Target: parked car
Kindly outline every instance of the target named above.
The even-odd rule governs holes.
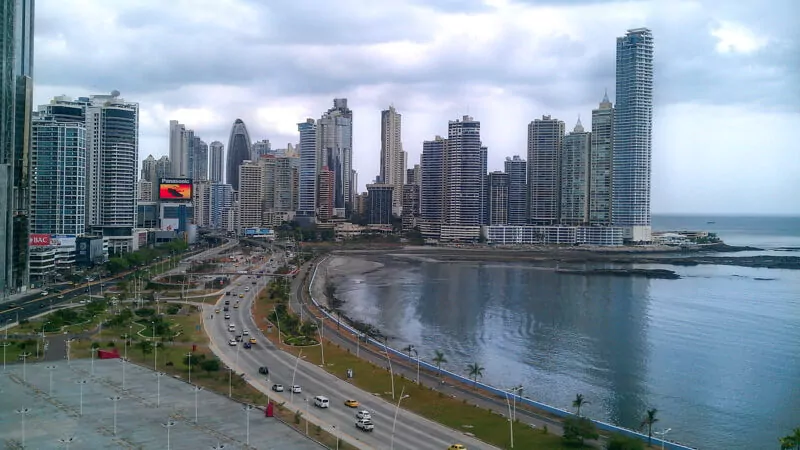
[[[276,392],[284,392],[284,388],[282,384],[275,384],[272,386],[272,390]]]
[[[360,419],[355,422],[356,427],[366,432],[370,432],[374,431],[374,426],[371,420],[372,419]]]

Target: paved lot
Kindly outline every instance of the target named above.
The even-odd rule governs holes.
[[[170,449],[208,449],[223,445],[225,449],[318,449],[324,448],[273,418],[265,418],[263,411],[254,408],[249,414],[249,446],[245,445],[248,420],[243,405],[208,391],[200,391],[198,395],[198,423],[194,424],[195,408],[193,386],[165,375],[160,378],[160,406],[157,406],[157,378],[153,371],[128,363],[125,370],[125,390],[122,389],[122,362],[115,360],[94,360],[94,376],[91,376],[91,360],[74,360],[68,366],[67,362],[27,364],[26,370],[19,364],[9,365],[6,373],[0,373],[0,448],[18,448],[23,438],[23,416],[25,448],[67,448],[60,440],[72,439],[71,449],[167,449],[167,428],[163,425],[171,420],[176,424],[169,428]],[[114,432],[115,403],[111,397],[120,397],[116,404],[116,436]],[[82,397],[79,380],[85,380]],[[28,409],[27,415],[17,412]],[[56,370],[47,369],[55,364]],[[81,397],[83,412],[80,416]],[[50,381],[52,371],[52,394]]]

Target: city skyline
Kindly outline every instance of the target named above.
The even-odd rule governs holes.
[[[489,150],[488,170],[501,170],[505,156],[525,155],[525,125],[545,113],[562,121],[572,130],[579,114],[588,130],[590,113],[606,91],[614,99],[614,40],[627,29],[646,25],[658,36],[653,141],[653,212],[736,213],[796,213],[788,193],[800,188],[789,174],[799,163],[791,155],[791,139],[782,131],[798,120],[797,97],[788,92],[794,74],[787,72],[791,58],[781,56],[797,47],[788,28],[789,2],[765,12],[746,2],[734,5],[688,2],[635,2],[610,8],[603,1],[560,7],[524,5],[518,2],[463,11],[463,16],[447,13],[433,4],[380,6],[373,21],[366,20],[356,7],[347,10],[340,29],[333,29],[324,12],[303,15],[303,21],[319,23],[330,37],[327,41],[286,30],[278,37],[258,28],[215,23],[209,17],[227,16],[232,22],[273,18],[259,4],[225,3],[195,21],[179,20],[170,4],[153,10],[147,1],[135,8],[121,1],[111,9],[102,4],[75,18],[68,5],[43,1],[36,20],[44,24],[37,31],[37,104],[60,93],[121,91],[142,105],[142,154],[165,155],[168,120],[175,119],[198,131],[208,141],[227,142],[231,120],[241,116],[254,140],[269,139],[275,148],[296,142],[296,125],[308,117],[319,118],[334,97],[347,97],[354,112],[354,169],[358,171],[361,192],[379,168],[380,112],[392,103],[403,116],[403,144],[410,163],[418,160],[423,141],[445,133],[447,121],[469,114],[482,122],[482,137]],[[66,42],[79,49],[84,39],[128,48],[126,42],[160,41],[173,20],[183,35],[202,36],[199,30],[212,30],[218,45],[201,38],[203,61],[186,60],[187,43],[155,46],[161,57],[132,73],[120,73],[108,63],[86,54],[74,61],[73,53],[59,50]],[[296,45],[308,61],[340,57],[342,73],[305,69],[293,63],[275,71],[289,56],[276,49],[260,50],[247,42],[235,46],[238,57],[233,66],[217,63],[217,53],[227,56],[233,37]],[[480,21],[488,24],[472,40],[470,59],[455,62],[446,50],[464,39],[469,24]],[[69,27],[98,16],[114,24],[114,33],[104,34],[105,26],[79,33]],[[238,74],[252,73],[267,64],[257,85]],[[499,45],[507,49],[508,61],[499,63],[493,54]],[[391,24],[401,15],[414,25],[401,30]],[[758,150],[757,171],[748,155]],[[354,27],[364,39],[343,34]],[[439,35],[442,45],[436,48],[432,29]],[[725,129],[718,137],[704,130]],[[90,74],[83,69],[88,64],[98,67]],[[281,14],[292,14],[295,9],[281,7]],[[420,42],[411,49],[402,40]],[[424,24],[441,24],[417,31]],[[347,42],[341,49],[328,46]],[[154,26],[140,29],[141,22]],[[767,23],[753,21],[757,15]]]

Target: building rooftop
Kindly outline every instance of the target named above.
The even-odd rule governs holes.
[[[133,364],[127,364],[125,371],[125,390],[122,389],[122,365],[119,359],[94,360],[95,376],[91,376],[91,360],[62,361],[52,370],[47,369],[52,363],[27,364],[24,382],[22,364],[8,365],[5,373],[0,373],[0,396],[5,407],[0,408],[0,442],[4,448],[16,448],[22,443],[24,414],[25,448],[64,448],[63,440],[73,439],[70,448],[118,448],[162,450],[167,448],[167,429],[163,424],[172,421],[176,424],[170,428],[171,449],[208,449],[221,444],[225,448],[282,449],[319,449],[323,447],[273,418],[265,418],[263,410],[255,409],[249,412],[249,432],[250,446],[246,446],[247,414],[242,404],[206,390],[198,392],[198,424],[194,424],[195,410],[193,385],[164,375],[160,380],[160,406],[157,407],[157,379],[153,371]],[[112,398],[117,396],[117,432],[114,436],[114,403]],[[81,400],[79,380],[84,380],[82,400],[83,416],[79,415]],[[52,371],[52,395],[50,379]]]

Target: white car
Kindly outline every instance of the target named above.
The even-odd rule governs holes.
[[[282,384],[275,384],[272,386],[272,390],[276,392],[284,392],[284,388]]]
[[[367,410],[361,410],[356,413],[356,418],[358,419],[362,419],[371,420],[371,413]]]
[[[224,317],[224,319],[229,320],[231,318],[230,314],[225,314]]]
[[[371,432],[374,430],[374,426],[370,419],[359,419],[355,424],[357,428],[361,429],[363,431],[367,432]]]
[[[245,335],[249,335],[249,330],[247,329],[243,329],[242,334]]]
[[[297,385],[293,385],[291,388],[292,392],[298,394],[302,392],[302,390],[301,386]]]
[[[234,339],[230,339],[229,341],[229,345],[231,346],[235,346],[237,345],[237,341]]]

